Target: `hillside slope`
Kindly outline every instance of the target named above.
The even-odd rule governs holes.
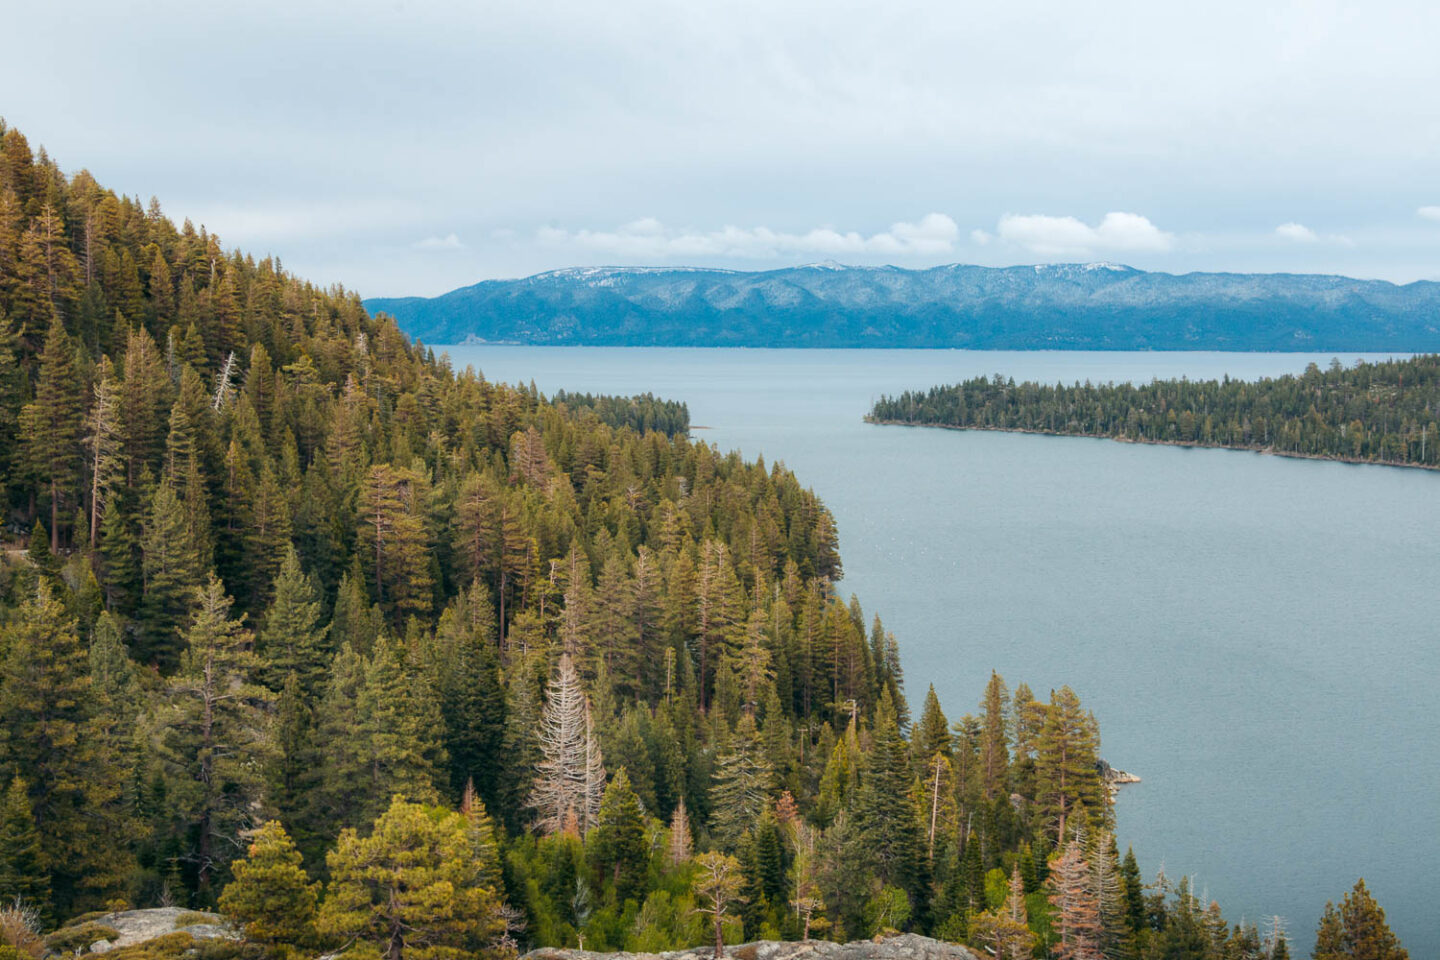
[[[891,267],[847,267],[828,263],[761,272],[656,268],[573,268],[515,280],[486,281],[433,298],[370,299],[365,307],[393,315],[407,333],[431,343],[482,341],[550,345],[969,348],[974,349],[1090,349],[1396,351],[1440,350],[1440,284],[1424,281],[1405,285],[1324,275],[1195,273],[1177,276],[1104,263],[991,268],[956,264],[918,271]]]

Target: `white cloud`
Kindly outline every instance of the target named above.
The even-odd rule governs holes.
[[[1318,242],[1320,238],[1314,231],[1302,224],[1291,222],[1278,226],[1275,230],[1275,234],[1281,238],[1297,242],[1308,243]]]
[[[1305,244],[1313,244],[1322,242],[1348,248],[1352,248],[1356,245],[1350,237],[1339,234],[1326,234],[1322,236],[1310,228],[1302,224],[1294,222],[1286,222],[1275,229],[1276,236],[1288,241]]]
[[[430,236],[414,243],[412,247],[422,250],[451,250],[462,249],[464,245],[455,233],[449,233],[443,237],[437,236]]]
[[[984,230],[980,229],[973,229],[970,234],[970,238],[973,244],[980,246],[984,246],[989,244],[993,238],[991,234]]]
[[[1421,218],[1434,221],[1440,221],[1440,205],[1426,205],[1418,208],[1416,214]]]
[[[712,232],[669,228],[655,218],[641,218],[610,231],[570,230],[552,226],[538,229],[536,238],[547,245],[572,245],[628,258],[719,257],[768,259],[797,254],[850,255],[875,255],[901,257],[939,256],[953,251],[960,232],[954,220],[945,214],[930,213],[916,222],[896,222],[887,230],[867,236],[855,231],[841,232],[829,227],[818,227],[803,233],[781,232],[763,226],[746,228],[729,225]]]
[[[1147,218],[1138,214],[1123,212],[1109,212],[1094,228],[1072,216],[1059,217],[1046,215],[1004,215],[998,221],[997,234],[1001,240],[1022,246],[1034,253],[1047,256],[1081,255],[1097,251],[1114,252],[1154,252],[1170,250],[1175,236],[1158,228]]]

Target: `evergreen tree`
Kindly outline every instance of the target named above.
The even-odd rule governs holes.
[[[74,366],[75,349],[58,314],[52,314],[40,362],[34,401],[21,411],[22,452],[28,467],[44,490],[48,509],[52,552],[60,549],[60,525],[66,509],[75,504],[74,493],[79,481],[80,441],[84,411],[82,381]]]
[[[1076,826],[1083,828],[1086,823],[1074,824],[1069,821],[1078,807],[1094,815],[1108,811],[1108,799],[1097,773],[1098,743],[1093,718],[1082,711],[1079,699],[1066,685],[1052,695],[1038,739],[1036,769],[1038,806],[1053,830],[1057,845],[1064,842]]]
[[[715,767],[710,794],[710,827],[715,838],[728,849],[737,849],[743,834],[751,828],[768,802],[772,773],[767,764],[753,717],[747,714],[741,718],[726,748],[720,755]]]
[[[229,863],[241,835],[255,824],[263,793],[263,763],[272,748],[267,735],[266,710],[274,695],[257,683],[262,665],[253,650],[253,639],[240,620],[229,619],[232,603],[219,580],[213,576],[195,592],[195,612],[185,635],[186,649],[168,690],[168,704],[157,752],[167,774],[167,802],[184,830],[183,858],[192,864],[202,894]]]
[[[341,940],[358,940],[371,946],[386,960],[464,960],[475,943],[487,943],[504,931],[497,890],[481,882],[465,816],[411,803],[397,797],[365,838],[348,828],[341,834],[338,845],[327,857],[330,879],[316,925],[323,934]]]
[[[1362,878],[1344,898],[1338,910],[1328,903],[1319,924],[1313,957],[1318,960],[1408,960],[1409,955],[1389,927],[1383,910],[1374,899]]]
[[[360,788],[364,797],[359,815],[366,820],[380,813],[388,797],[400,796],[426,804],[437,800],[444,782],[447,759],[442,741],[444,730],[438,701],[424,677],[408,663],[398,643],[388,642],[380,644],[364,670],[364,682],[356,695],[354,725],[350,736],[359,742],[353,752],[361,756],[366,776],[358,783],[351,783],[350,789]]]
[[[265,679],[271,690],[278,690],[290,673],[296,675],[302,697],[308,699],[322,684],[329,656],[326,646],[327,628],[322,622],[322,610],[314,584],[301,568],[298,552],[292,546],[287,549],[274,585],[274,598],[265,616],[264,626],[259,635],[259,651],[266,661]]]
[[[400,623],[405,615],[426,613],[433,601],[427,536],[421,513],[425,484],[415,472],[386,465],[378,465],[370,469],[363,491],[364,552],[377,602],[390,611],[395,623]]]
[[[858,851],[880,883],[896,886],[905,890],[919,918],[925,916],[929,880],[926,869],[926,844],[915,806],[910,800],[913,781],[906,744],[899,730],[888,690],[883,692],[876,710],[870,748],[866,756],[855,807]]]
[[[501,680],[500,663],[493,638],[494,615],[485,592],[474,585],[442,616],[437,638],[442,658],[438,666],[441,713],[443,717],[452,795],[458,795],[466,783],[472,783],[487,806],[498,806],[507,758],[503,751],[506,722],[505,692]]]
[[[301,856],[280,822],[268,820],[253,836],[245,857],[232,865],[234,877],[219,897],[219,910],[240,923],[247,939],[271,946],[305,945],[312,939],[319,884],[311,882],[301,866]]]
[[[1007,792],[1006,785],[1009,760],[1007,728],[1007,715],[1010,698],[1003,680],[996,672],[992,671],[981,706],[983,711],[983,724],[980,745],[981,780],[984,799],[991,801]]]
[[[48,912],[50,895],[48,875],[43,863],[43,854],[26,784],[17,775],[11,781],[0,804],[0,897],[7,903],[18,902],[43,912]]]
[[[125,770],[112,739],[96,724],[88,652],[76,632],[76,624],[43,580],[0,634],[0,647],[4,652],[0,682],[0,730],[6,767],[25,781],[40,842],[41,864],[47,872],[56,907],[64,911],[86,895],[114,888],[127,865],[128,852],[111,841],[124,828],[116,776]]]
[[[1123,893],[1125,922],[1134,933],[1146,928],[1147,914],[1144,898],[1144,889],[1136,859],[1132,848],[1128,848],[1121,865],[1120,875]]]
[[[724,938],[723,927],[731,908],[738,903],[743,902],[743,878],[741,863],[733,857],[725,854],[712,852],[697,856],[694,887],[701,911],[710,918],[714,939],[714,957],[718,960],[724,957]]]
[[[155,489],[140,541],[144,587],[139,620],[140,634],[136,654],[141,663],[154,663],[164,673],[172,672],[178,664],[181,652],[178,631],[193,609],[195,585],[203,582],[208,571],[194,530],[188,521],[184,506],[169,478],[161,480]]]
[[[597,825],[587,840],[587,857],[601,882],[612,889],[615,903],[622,905],[628,900],[642,898],[649,859],[641,804],[633,791],[625,767],[620,767],[604,791]]]

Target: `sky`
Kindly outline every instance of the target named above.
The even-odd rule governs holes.
[[[456,3],[145,0],[10,4],[0,65],[0,115],[72,172],[85,167],[109,188],[161,204],[250,253],[277,255],[295,274],[372,296],[431,295],[478,281],[576,265],[653,264],[767,269],[821,260],[920,267],[953,262],[995,265],[1106,259],[1147,269],[1330,272],[1405,282],[1440,276],[1440,4],[1417,2],[1070,0],[815,2],[780,0]]]

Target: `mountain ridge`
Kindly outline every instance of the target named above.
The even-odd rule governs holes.
[[[568,267],[517,279],[487,280],[431,298],[371,298],[365,307],[392,315],[408,334],[431,343],[473,341],[543,345],[953,348],[988,349],[1440,351],[1440,283],[1424,280],[1403,284],[1326,274],[1197,272],[1178,274],[1146,271],[1106,261],[993,267],[953,264],[915,270],[893,266],[849,266],[827,261],[763,271],[694,267]]]

